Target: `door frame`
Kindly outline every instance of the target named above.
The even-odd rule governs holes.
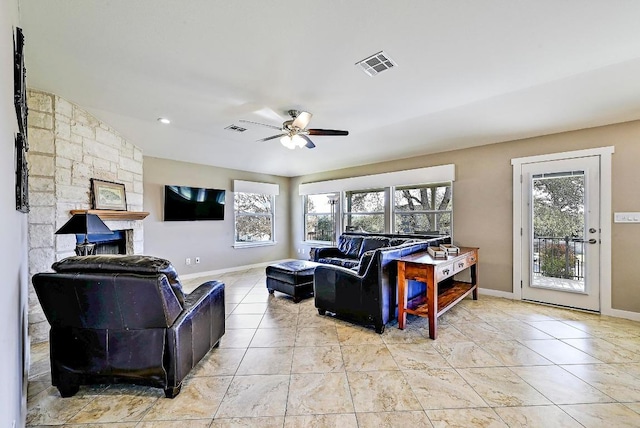
[[[522,218],[522,165],[531,163],[594,156],[600,156],[600,226],[601,230],[600,237],[600,313],[604,315],[625,316],[620,311],[611,308],[611,209],[612,177],[611,158],[614,151],[614,146],[596,148],[517,158],[510,160],[513,167],[513,278],[512,288],[514,300],[522,300],[522,237],[521,232],[523,227]]]
[[[584,210],[580,216],[584,221],[583,225],[574,237],[578,237],[582,239],[599,238],[601,226],[600,219],[600,156],[585,157],[521,164],[523,180],[521,187],[522,192],[522,221],[523,231],[521,243],[522,259],[522,300],[569,307],[582,310],[601,313],[600,284],[600,240],[596,239],[596,245],[575,244],[574,267],[580,252],[583,258],[583,271],[582,290],[567,290],[557,284],[553,274],[549,275],[544,273],[544,262],[546,253],[540,247],[539,273],[535,275],[533,263],[536,209],[534,202],[537,194],[534,184],[536,180],[546,181],[569,176],[575,177],[579,175],[583,185],[584,193],[582,200]],[[562,233],[544,235],[558,237],[551,241],[551,245],[563,245]],[[562,251],[565,255],[562,259],[565,263],[569,263],[569,252]],[[571,243],[566,241],[566,251],[570,251]],[[587,231],[591,228],[596,228],[593,233]],[[542,281],[536,285],[536,277]],[[582,251],[577,251],[579,245]],[[556,279],[562,283],[563,279]]]

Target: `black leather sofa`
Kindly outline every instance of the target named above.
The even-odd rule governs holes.
[[[344,234],[339,238],[337,247],[314,248],[311,252],[312,260],[321,264],[314,269],[314,285],[315,305],[321,315],[329,312],[364,324],[373,325],[377,333],[383,333],[386,324],[397,317],[397,269],[395,259],[415,252],[426,251],[428,247],[451,242],[450,236],[422,237],[395,235],[372,235]],[[409,280],[407,297],[411,298],[425,292],[425,284]]]
[[[131,383],[163,388],[167,397],[172,398],[179,393],[183,379],[211,348],[218,345],[225,331],[224,296],[224,284],[217,281],[205,282],[190,294],[185,295],[175,269],[168,260],[145,256],[96,255],[70,257],[52,265],[53,273],[41,273],[34,275],[32,281],[39,300],[50,326],[50,352],[52,383],[63,397],[74,396],[80,385],[91,384]]]

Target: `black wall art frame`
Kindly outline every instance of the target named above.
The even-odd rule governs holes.
[[[26,70],[24,64],[24,36],[21,28],[16,28],[16,34],[14,40],[14,101],[19,131],[15,138],[16,152],[16,210],[27,213],[29,211],[28,188],[28,175],[27,154],[28,149],[27,130],[27,120],[28,112],[27,101]]]
[[[15,141],[16,149],[16,210],[26,213],[29,212],[28,187],[28,168],[25,148],[26,144],[21,133],[17,133]]]

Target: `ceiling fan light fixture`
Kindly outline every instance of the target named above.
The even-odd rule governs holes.
[[[296,147],[303,148],[307,143],[302,137],[296,134],[291,137],[292,144]]]
[[[240,122],[253,124],[275,129],[279,131],[276,135],[272,135],[268,137],[257,140],[259,142],[263,142],[278,139],[282,145],[292,150],[296,148],[304,148],[312,149],[316,147],[315,143],[308,137],[309,135],[318,136],[345,136],[349,135],[349,131],[330,129],[306,129],[313,114],[305,111],[289,110],[289,114],[293,119],[284,121],[281,127],[240,119]],[[238,131],[236,125],[232,125],[224,129]]]
[[[296,144],[294,143],[292,139],[289,135],[286,135],[280,138],[280,140],[281,144],[287,148],[292,150],[296,148]]]

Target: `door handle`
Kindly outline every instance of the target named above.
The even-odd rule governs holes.
[[[592,244],[596,244],[598,239],[592,238],[588,240],[580,239],[573,239],[573,242],[586,243]]]

